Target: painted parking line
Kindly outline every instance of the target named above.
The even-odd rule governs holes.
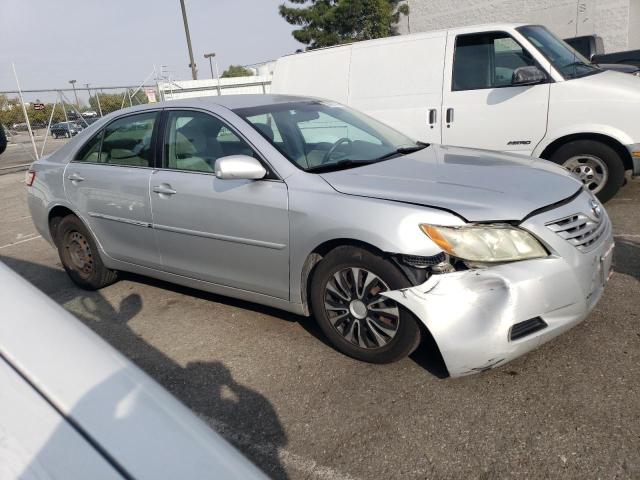
[[[24,239],[8,244],[1,246],[0,245],[0,250],[17,245],[31,241],[36,239],[43,238],[39,235],[37,235],[37,236]]]

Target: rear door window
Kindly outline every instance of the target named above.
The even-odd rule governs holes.
[[[90,139],[78,152],[74,160],[75,161],[91,163],[100,163],[100,152],[104,130],[100,132]]]
[[[115,120],[104,129],[101,151],[99,158],[100,163],[125,166],[148,167],[153,166],[153,159],[152,136],[155,124],[158,116],[158,112],[146,112],[140,114],[132,115]]]

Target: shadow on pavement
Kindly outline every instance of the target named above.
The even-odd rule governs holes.
[[[287,445],[287,436],[275,410],[268,400],[261,394],[236,382],[227,367],[222,362],[192,362],[183,367],[137,335],[127,323],[143,309],[143,299],[136,293],[126,296],[116,308],[98,292],[84,291],[73,285],[64,271],[26,261],[0,255],[0,260],[59,303],[76,302],[72,313],[119,351],[128,357],[197,414],[206,417],[217,431],[270,476],[277,479],[288,479],[287,474],[279,459],[279,449]]]
[[[297,322],[308,333],[329,348],[334,349],[332,345],[313,317],[306,317],[263,305],[219,295],[166,282],[148,277],[122,272],[120,278],[164,289],[194,297],[274,317],[291,322]],[[423,341],[416,351],[409,358],[436,377],[441,379],[449,376],[446,366],[435,341],[428,331],[423,330]]]
[[[614,265],[615,272],[628,275],[640,281],[640,243],[623,237],[621,238],[617,238],[615,242]]]

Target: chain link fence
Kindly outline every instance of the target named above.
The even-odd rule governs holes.
[[[168,78],[158,79],[158,83],[133,86],[116,86],[94,87],[88,83],[80,86],[74,81],[71,88],[0,91],[0,122],[5,130],[8,141],[7,149],[0,157],[0,174],[27,168],[33,161],[56,150],[71,138],[105,115],[127,107],[167,100],[205,96],[237,94],[269,94],[272,75],[272,61],[268,67],[256,68],[254,76],[181,81]]]
[[[101,87],[93,88],[89,85],[73,88],[12,91],[0,91],[0,122],[5,130],[8,142],[7,149],[0,159],[0,174],[26,167],[38,158],[54,151],[72,137],[103,116],[119,109],[159,101],[157,85]]]

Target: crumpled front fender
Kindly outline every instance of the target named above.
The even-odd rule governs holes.
[[[423,284],[408,288],[380,293],[407,308],[423,322],[437,343],[450,375],[454,377],[479,372],[504,363],[535,348],[542,343],[562,332],[585,317],[588,310],[575,277],[560,258],[517,262],[488,268],[433,275]],[[548,328],[519,340],[509,340],[510,329],[514,324],[543,315]]]

